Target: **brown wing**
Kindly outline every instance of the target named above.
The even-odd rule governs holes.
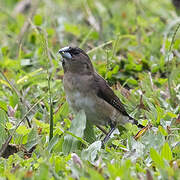
[[[94,77],[95,79],[96,84],[94,88],[96,88],[97,92],[97,95],[101,98],[103,99],[110,104],[115,108],[120,111],[123,115],[130,117],[126,111],[123,104],[120,100],[115,94],[108,84],[107,83],[101,76],[96,73]]]

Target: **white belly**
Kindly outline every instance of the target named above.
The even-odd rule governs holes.
[[[101,113],[97,107],[97,105],[95,99],[92,99],[92,97],[90,95],[88,96],[83,95],[78,92],[71,93],[71,96],[70,94],[66,92],[67,94],[66,93],[68,103],[75,112],[76,112],[82,109],[85,111],[87,120],[89,120],[91,123],[101,125],[106,125],[108,123],[109,119],[109,117],[104,117],[103,113]]]
[[[73,110],[78,111],[81,109],[84,109],[86,111],[93,111],[94,105],[94,103],[91,97],[92,96],[85,96],[79,92],[75,91],[76,92],[67,93],[67,100],[69,104],[73,109]]]

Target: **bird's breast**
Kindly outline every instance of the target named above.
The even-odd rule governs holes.
[[[89,90],[88,86],[88,82],[84,82],[84,80],[85,78],[80,77],[82,76],[77,76],[76,74],[72,74],[68,73],[70,74],[65,74],[64,78],[63,79],[64,88],[66,93],[66,97],[69,104],[73,109],[77,111],[81,109],[87,109],[91,110],[93,108],[94,104],[93,99],[91,96],[91,92],[87,91]]]
[[[72,92],[66,91],[66,97],[69,104],[73,109],[73,110],[78,111],[81,109],[84,109],[86,113],[88,111],[93,111],[94,106],[94,102],[92,98],[90,96],[86,96],[85,94],[78,91],[74,91]]]

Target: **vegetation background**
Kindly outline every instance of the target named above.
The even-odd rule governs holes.
[[[178,13],[178,0],[174,0],[175,8],[170,0],[64,0],[0,0],[0,149],[0,179],[103,179],[114,179],[118,180],[135,179],[168,179],[180,179],[180,32],[179,28],[180,20]],[[60,59],[57,53],[60,48],[70,45],[81,47],[89,54],[96,69],[109,83],[115,92],[126,105],[128,112],[142,124],[145,125],[150,122],[152,126],[143,136],[136,140],[132,137],[139,131],[136,125],[128,124],[123,128],[119,128],[103,150],[101,146],[102,132],[95,127],[84,130],[86,125],[86,118],[83,111],[76,115],[72,114],[65,99],[62,82],[63,72]]]

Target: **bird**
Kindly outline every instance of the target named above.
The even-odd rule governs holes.
[[[145,127],[138,123],[138,121],[132,118],[127,112],[124,105],[113,91],[104,78],[97,73],[89,57],[86,52],[78,47],[67,46],[67,47],[62,48],[58,51],[62,57],[62,66],[64,71],[63,82],[64,89],[66,96],[67,101],[70,106],[75,113],[83,109],[86,115],[87,121],[94,125],[99,126],[105,126],[110,125],[110,131],[106,135],[102,142],[104,145],[108,141],[111,135],[118,125],[123,125],[130,122],[139,126],[137,127]]]

